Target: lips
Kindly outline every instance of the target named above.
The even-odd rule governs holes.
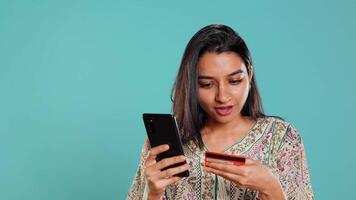
[[[233,109],[233,106],[221,106],[219,107],[215,107],[215,110],[218,115],[222,116],[226,116],[232,113]]]

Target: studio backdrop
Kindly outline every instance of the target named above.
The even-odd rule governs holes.
[[[356,2],[349,0],[332,1],[327,0],[273,1],[162,1],[78,0],[74,1],[18,0],[0,0],[0,200],[98,200],[120,200],[125,198],[134,176],[139,160],[141,148],[146,136],[141,116],[145,112],[170,113],[171,109],[170,95],[173,82],[186,44],[196,31],[209,24],[216,23],[229,25],[241,34],[250,48],[254,62],[257,80],[266,114],[280,116],[297,127],[303,139],[310,169],[314,192],[317,199],[356,199],[354,190],[356,161],[354,151],[356,114],[356,77],[355,47],[356,43]]]

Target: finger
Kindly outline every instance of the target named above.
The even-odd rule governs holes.
[[[207,161],[206,166],[211,168],[214,169],[230,173],[236,174],[236,171],[239,171],[240,166],[232,165],[233,164],[219,163],[212,162],[208,162]]]
[[[164,178],[171,177],[175,175],[185,171],[189,169],[189,168],[188,164],[186,164],[176,167],[167,169],[161,172],[158,177],[162,179]]]
[[[179,177],[175,176],[170,178],[164,179],[162,179],[162,183],[164,184],[164,187],[166,187],[177,182],[178,181],[182,179],[182,177]]]
[[[173,184],[178,181],[182,179],[182,177],[176,177],[178,176],[171,177],[160,179],[159,177],[155,176],[154,177],[150,177],[147,179],[149,183],[153,184],[156,188],[166,188],[168,185]]]
[[[147,159],[145,163],[144,168],[147,168],[153,166],[156,162],[156,160],[154,159]]]
[[[169,146],[167,145],[160,145],[158,146],[157,146],[153,148],[149,151],[148,156],[145,163],[145,167],[149,167],[156,163],[156,158],[158,154],[168,150],[169,148]]]
[[[206,173],[207,172],[213,173],[217,175],[225,178],[226,179],[230,180],[234,182],[238,182],[238,181],[240,177],[238,175],[226,172],[227,171],[223,171],[216,169],[206,166],[205,169]]]
[[[255,160],[251,158],[246,157],[245,163],[247,164],[245,165],[251,165],[259,163],[259,161],[257,160]]]
[[[207,162],[207,166],[208,166],[211,168],[217,169],[223,171],[224,171],[235,174],[236,175],[243,176],[247,176],[256,165],[257,164],[260,162],[257,160],[250,159],[249,162],[249,164],[242,165],[240,166],[228,164],[211,162]]]
[[[149,150],[148,155],[145,162],[144,167],[146,168],[151,166],[156,163],[156,156],[152,156],[150,151]]]
[[[156,156],[161,153],[168,150],[169,149],[169,145],[165,144],[161,145],[154,147],[150,150],[150,154],[153,156]]]
[[[232,165],[234,163],[226,160],[217,159],[213,158],[206,158],[206,160],[205,161],[209,163],[209,162],[214,163],[219,163],[228,164]]]
[[[176,156],[168,158],[166,158],[158,162],[156,166],[155,164],[155,169],[159,169],[160,170],[174,164],[180,163],[185,161],[186,160],[185,156],[181,155],[180,156]]]
[[[246,187],[244,180],[245,180],[242,176],[226,172],[214,169],[209,167],[205,167],[205,171],[209,173],[212,173],[222,177],[231,181],[238,187]]]

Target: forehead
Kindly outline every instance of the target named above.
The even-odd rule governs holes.
[[[197,69],[198,67],[198,74],[201,75],[205,75],[214,77],[217,76],[225,76],[237,70],[241,70],[245,72],[246,71],[246,67],[243,61],[239,55],[233,52],[225,52],[218,54],[214,52],[207,52],[202,55],[198,62]]]

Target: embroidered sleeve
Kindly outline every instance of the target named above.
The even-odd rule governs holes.
[[[135,177],[133,181],[130,189],[128,193],[127,200],[142,200],[144,199],[144,195],[146,188],[146,180],[144,174],[144,163],[148,154],[149,147],[147,139],[146,142],[144,144],[142,149],[140,162],[138,167],[136,173]]]
[[[302,140],[295,127],[289,125],[279,144],[276,146],[275,153],[273,157],[272,162],[274,173],[278,176],[282,186],[287,199],[306,200],[314,199],[313,193],[311,185],[310,176]]]
[[[144,166],[150,147],[149,142],[150,141],[146,140],[142,148],[141,157],[139,165],[137,169],[136,174],[130,189],[129,190],[126,200],[147,200],[148,190],[146,179],[144,175]],[[166,196],[162,196],[161,200],[166,200]]]

